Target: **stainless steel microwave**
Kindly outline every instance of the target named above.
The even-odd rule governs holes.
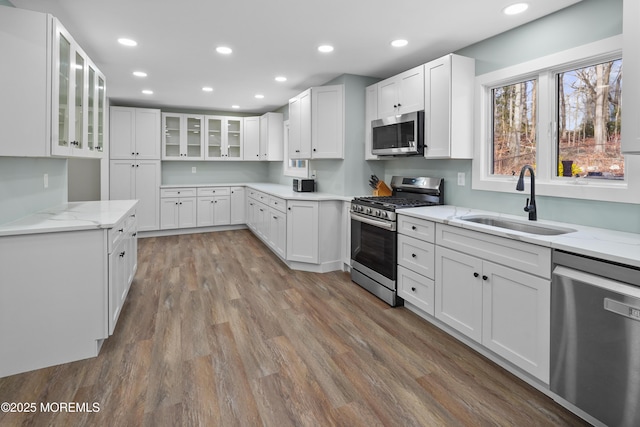
[[[409,113],[372,121],[372,154],[377,155],[419,155],[424,153],[424,111],[417,112]]]

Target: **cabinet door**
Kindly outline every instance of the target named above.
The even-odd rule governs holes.
[[[206,226],[210,226],[214,225],[214,197],[197,197],[197,226],[200,227]]]
[[[186,115],[184,118],[184,132],[182,136],[181,146],[184,154],[182,159],[191,160],[204,159],[204,152],[203,148],[204,144],[204,116],[198,116]]]
[[[151,109],[135,108],[135,148],[136,158],[140,160],[159,160],[161,157],[160,151],[161,141],[161,137],[160,133],[161,129],[161,112],[157,109]]]
[[[534,375],[545,383],[549,383],[550,319],[550,281],[496,264],[484,261],[483,266],[483,277],[488,277],[483,282],[483,321],[482,344],[489,349],[528,372]]]
[[[260,117],[256,116],[257,117],[245,117],[243,120],[244,143],[243,156],[244,160],[260,160]]]
[[[392,116],[396,114],[398,101],[398,83],[397,78],[393,77],[378,83],[378,118],[384,118]]]
[[[135,179],[136,169],[134,160],[112,160],[110,163],[110,171],[109,175],[110,183],[110,194],[109,196],[110,200],[129,200],[135,198]]]
[[[228,117],[226,120],[226,140],[227,144],[226,151],[226,160],[243,160],[243,118],[236,118]]]
[[[481,343],[482,335],[482,263],[480,259],[445,248],[436,245],[435,286],[435,317],[453,328],[475,340]]]
[[[110,159],[130,159],[134,157],[136,149],[135,147],[136,129],[135,125],[136,117],[135,108],[125,107],[110,107]]]
[[[640,113],[640,99],[637,95],[640,91],[640,81],[636,78],[627,78],[624,83],[625,85],[624,89],[625,93],[634,95],[622,97],[622,121],[625,125],[622,127],[621,152],[626,153],[636,154],[640,153]],[[640,5],[637,1],[629,0],[625,0],[623,7],[623,38],[624,68],[626,76],[636,76],[640,75],[640,53],[637,48],[637,43],[640,38],[640,26],[637,25],[640,18]]]
[[[145,231],[158,230],[160,225],[159,200],[159,189],[161,177],[160,167],[160,160],[135,160],[135,194],[133,198],[140,200],[137,206],[137,222],[138,230]]]
[[[260,117],[260,159],[270,161],[282,161],[284,157],[283,143],[284,145],[283,133],[284,129],[283,124],[283,114],[270,112]]]
[[[288,201],[287,206],[287,260],[294,261],[312,263],[318,263],[319,222],[318,221],[318,202],[308,201]]]
[[[268,239],[269,228],[268,215],[269,209],[264,204],[256,202],[254,206],[254,214],[256,230],[257,234],[261,237],[266,240]]]
[[[424,93],[424,66],[422,65],[401,73],[398,77],[398,113],[403,114],[411,112],[420,111],[424,109],[425,102]]]
[[[190,198],[179,198],[179,227],[184,228],[197,227],[197,214],[196,197]]]
[[[284,258],[286,257],[286,239],[287,225],[286,227],[287,218],[285,214],[275,209],[269,209],[269,232],[268,243],[278,255]]]
[[[301,102],[299,96],[298,96],[289,100],[289,129],[288,152],[288,157],[291,159],[296,159],[300,158],[300,145],[302,136],[301,119]]]
[[[108,293],[109,303],[109,317],[108,321],[109,335],[112,335],[123,305],[123,299],[122,295],[126,292],[126,262],[125,258],[126,254],[125,245],[125,241],[121,239],[120,244],[118,244],[109,255],[108,259],[109,267],[109,277],[108,281],[109,285]]]
[[[365,101],[366,108],[365,113],[365,151],[364,156],[365,160],[376,160],[380,158],[376,155],[372,154],[372,121],[378,119],[378,85],[375,84],[366,88]]]
[[[179,228],[179,198],[160,198],[161,229],[170,229]]]
[[[315,87],[312,89],[311,126],[312,136],[311,140],[312,144],[312,150],[311,157],[317,159],[330,158],[339,159],[344,158],[344,98],[343,85],[334,85],[330,86]]]
[[[231,211],[230,204],[230,196],[221,196],[214,199],[214,225],[228,225],[231,223],[230,216]]]
[[[225,151],[224,144],[226,135],[223,131],[224,127],[223,125],[224,119],[222,116],[205,116],[205,158],[208,160],[221,160],[225,155]]]
[[[425,141],[427,145],[425,148],[425,157],[429,158],[438,157],[450,157],[451,153],[451,147],[450,143],[451,139],[451,94],[450,90],[451,84],[451,66],[450,57],[446,56],[437,60],[432,61],[425,65]]]
[[[182,116],[178,114],[162,113],[163,128],[162,141],[162,159],[173,160],[180,160],[183,156],[181,150],[181,139],[183,123],[182,120]]]
[[[230,192],[231,192],[230,201],[230,224],[245,224],[245,205],[246,207],[245,198],[245,187],[231,187]]]
[[[52,125],[52,155],[67,156],[71,155],[75,134],[75,102],[74,98],[75,82],[75,43],[70,35],[58,21],[55,20],[53,60],[54,64],[52,104],[52,116],[55,121]]]

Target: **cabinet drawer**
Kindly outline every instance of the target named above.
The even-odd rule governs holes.
[[[437,224],[436,231],[436,244],[519,270],[549,279],[551,275],[551,249],[549,248],[501,237],[442,224]]]
[[[197,189],[197,196],[226,196],[230,195],[230,187],[201,187]]]
[[[196,193],[196,188],[187,187],[185,188],[181,188],[161,189],[161,198],[176,197],[195,197],[197,192]]]
[[[435,297],[434,286],[434,281],[401,266],[398,266],[397,276],[398,278],[398,296],[404,299],[430,315],[434,316],[434,301]]]
[[[137,227],[137,220],[136,213],[134,210],[125,220],[125,230],[135,230]]]
[[[120,241],[125,234],[125,232],[127,229],[127,219],[130,217],[127,217],[118,222],[113,228],[108,229],[108,253],[111,253],[117,246]]]
[[[270,206],[282,212],[286,212],[286,200],[277,197],[271,196],[270,195],[269,202],[269,206]]]
[[[435,223],[431,221],[400,215],[398,217],[397,229],[400,234],[402,234],[433,243],[435,242]]]
[[[435,250],[435,244],[427,242],[400,234],[398,236],[398,264],[415,272],[432,279],[434,278]]]

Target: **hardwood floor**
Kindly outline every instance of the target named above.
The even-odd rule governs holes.
[[[139,268],[114,335],[106,341],[98,357],[0,379],[0,402],[37,403],[37,413],[0,413],[0,426],[182,426],[577,426],[585,423],[540,393],[406,309],[390,307],[351,282],[347,273],[317,274],[291,271],[247,230],[141,239],[139,243]],[[99,403],[99,412],[40,412],[40,404],[57,402]]]

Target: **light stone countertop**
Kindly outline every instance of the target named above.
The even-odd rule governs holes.
[[[16,235],[46,233],[111,228],[134,209],[138,202],[137,200],[112,200],[106,201],[72,202],[66,203],[31,214],[14,221],[0,225],[0,237]]]
[[[482,232],[538,245],[566,251],[619,263],[640,267],[640,234],[598,228],[546,220],[528,221],[527,216],[517,216],[454,206],[444,205],[436,206],[402,209],[397,212],[401,214],[476,231]],[[568,228],[576,231],[558,235],[538,235],[490,226],[459,219],[468,215],[486,215],[524,222],[534,225]]]

